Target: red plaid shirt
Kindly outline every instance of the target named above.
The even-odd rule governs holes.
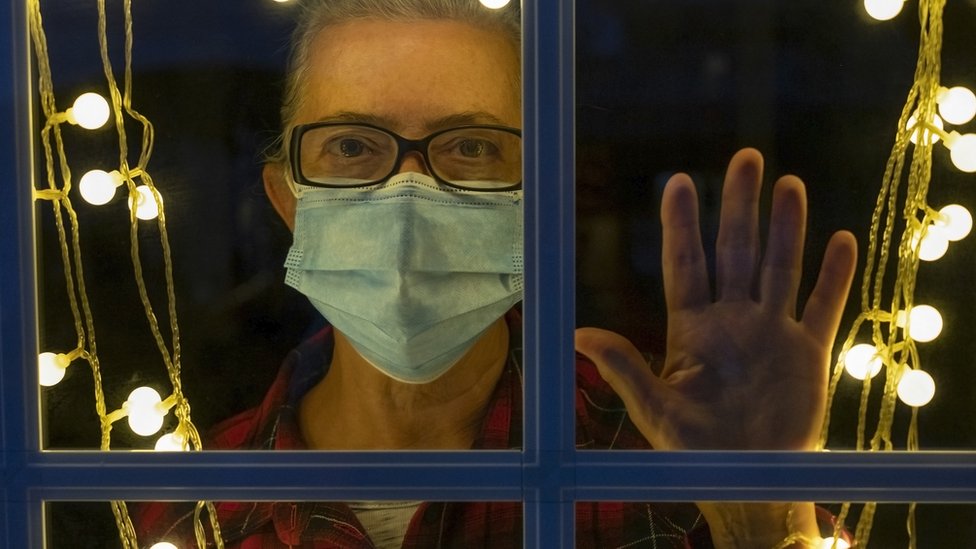
[[[220,502],[215,504],[227,549],[290,548],[317,549],[333,548],[365,549],[374,547],[363,527],[346,504],[334,502]],[[211,447],[222,449],[302,450],[306,448],[300,434],[296,410],[301,397],[325,375],[333,343],[331,329],[325,329],[291,352],[261,405],[227,420],[214,429]],[[671,504],[588,502],[576,504],[577,549],[618,548],[703,549],[712,547],[707,530],[693,504]],[[412,549],[447,548],[480,548],[501,549],[521,547],[523,539],[521,502],[429,502],[421,504],[410,522],[402,547]],[[578,356],[576,405],[578,449],[650,448],[628,418],[624,406],[590,362]],[[474,449],[508,449],[521,447],[522,406],[520,325],[516,314],[509,316],[513,336],[510,358],[495,390]],[[133,506],[140,539],[147,547],[159,541],[169,541],[181,548],[197,547],[193,533],[193,503],[149,503]]]

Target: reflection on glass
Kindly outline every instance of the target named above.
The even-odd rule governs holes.
[[[117,20],[93,7],[45,4],[33,27],[41,73],[37,208],[40,310],[40,377],[45,449],[154,449],[161,451],[208,449],[504,449],[521,447],[521,295],[523,286],[521,161],[520,8],[517,4],[489,8],[476,0],[459,5],[404,2],[391,17],[385,3],[322,2],[299,17],[289,62],[280,46],[293,27],[297,7],[268,1],[257,8],[229,1],[202,10],[193,2],[123,8],[122,16],[133,21],[131,36]],[[103,75],[101,43],[78,39],[77,29],[99,29],[99,19],[109,21],[102,43],[118,44],[126,69],[108,79]],[[196,14],[161,34],[148,30],[181,9]],[[420,80],[414,71],[418,62],[429,68]],[[383,10],[384,19],[362,17]]]
[[[715,380],[755,363],[774,366],[806,360],[816,369],[827,363],[833,372],[848,331],[862,305],[858,271],[835,338],[822,338],[815,351],[795,344],[781,350],[784,337],[765,317],[752,337],[738,337],[754,318],[749,302],[783,304],[772,309],[809,324],[822,259],[848,247],[829,240],[839,230],[853,230],[863,259],[869,244],[867,232],[909,87],[919,50],[918,21],[904,15],[888,23],[871,23],[857,4],[740,6],[728,4],[651,6],[589,1],[577,3],[577,325],[603,327],[626,337],[639,352],[615,352],[628,368],[606,377],[642,382],[654,407],[689,410],[695,421],[665,417],[655,408],[656,423],[635,419],[656,448],[818,448],[821,428],[817,422],[827,392],[815,375],[805,389],[785,386],[788,370],[766,377],[752,374],[743,403],[771,416],[810,417],[788,440],[726,441],[709,432],[673,440],[661,433],[684,430],[734,391]],[[967,448],[976,443],[976,427],[953,419],[974,414],[968,367],[959,362],[973,344],[964,329],[976,303],[964,275],[975,250],[965,239],[950,242],[943,233],[943,206],[956,203],[971,210],[974,198],[964,168],[953,164],[937,125],[955,114],[955,95],[969,106],[969,94],[951,91],[967,79],[972,61],[968,29],[976,20],[972,10],[945,10],[941,83],[932,89],[939,114],[923,135],[941,138],[932,154],[934,183],[915,232],[921,260],[913,305],[929,305],[942,312],[945,321],[892,319],[892,330],[908,332],[918,347],[899,345],[894,358],[915,352],[927,366],[903,377],[896,365],[862,392],[875,366],[870,359],[840,380],[834,398],[826,448],[851,449],[870,442],[899,449]],[[776,263],[784,232],[774,180],[792,172],[805,182],[808,220],[804,247],[793,252],[804,277],[780,279],[793,299],[777,302],[777,274],[767,268]],[[754,147],[764,153],[764,185],[757,196],[736,185],[729,159],[742,147]],[[688,302],[694,310],[726,300],[725,323],[687,322]],[[668,237],[667,229],[686,222],[701,227],[701,257],[696,244]],[[678,171],[691,174],[698,198],[676,203],[678,185],[667,184]],[[893,400],[892,432],[875,435],[874,421],[883,402]],[[693,387],[692,393],[655,390],[642,361],[669,386]],[[712,376],[704,356],[721,347],[721,375]],[[868,403],[867,434],[858,439],[859,405]],[[676,261],[701,261],[708,269],[673,272]],[[739,408],[722,408],[726,423],[747,413]],[[748,216],[736,216],[736,199],[750,205]],[[709,344],[692,332],[696,327],[715,336]],[[608,340],[601,339],[590,354],[595,361]],[[724,219],[748,221],[740,233]],[[969,120],[956,129],[961,136],[972,131]],[[674,214],[696,209],[695,221]],[[895,378],[886,396],[884,378]],[[884,290],[885,299],[904,293]],[[705,298],[690,301],[687,291]],[[746,242],[745,254],[734,250]]]
[[[842,525],[838,520],[843,510],[841,504],[819,504],[816,508],[816,528],[820,531],[806,536],[806,546],[815,549],[848,549],[852,547],[908,547],[910,538],[918,549],[939,549],[947,547],[968,547],[976,543],[976,531],[973,527],[976,509],[972,504],[918,504],[912,521],[908,504],[876,504],[873,528],[860,532],[860,537],[855,538],[857,518],[866,512],[866,504],[851,504]],[[634,502],[578,502],[577,507],[577,549],[593,549],[607,547],[645,546],[662,548],[711,547],[709,526],[692,504],[649,504]],[[767,503],[703,502],[700,506],[745,505],[747,509],[780,504]],[[774,546],[786,537],[781,537],[762,546]],[[598,522],[597,517],[603,517],[603,522]]]
[[[348,548],[451,547],[522,547],[522,504],[517,502],[433,502],[373,500],[348,502],[244,502],[216,504],[222,539],[228,549],[244,547],[281,548],[296,546],[323,546]],[[46,504],[49,549],[88,547],[110,548],[120,546],[107,502],[51,502]],[[167,543],[179,549],[197,547],[192,521],[195,504],[191,502],[136,503],[129,504],[140,546],[148,548]],[[213,542],[213,530],[204,518],[207,543]]]
[[[597,549],[619,547],[685,548],[688,541],[696,538],[699,532],[707,529],[696,507],[689,503],[597,502],[576,502],[576,549]]]
[[[384,516],[397,517],[391,522],[406,527],[408,541],[431,539],[425,537],[443,531],[446,547],[521,547],[522,504],[515,502],[478,502],[422,503],[406,501],[274,503],[264,502],[218,504],[223,535],[228,547],[236,547],[246,539],[268,540],[266,547],[284,546],[287,528],[275,532],[273,524],[293,515],[307,518],[301,539],[306,543],[317,535],[329,540],[353,540],[345,547],[361,547],[367,536],[380,547],[377,525]],[[576,506],[577,548],[599,549],[625,546],[627,542],[656,543],[659,548],[684,548],[685,539],[707,540],[708,527],[692,503],[578,502]],[[46,507],[47,549],[66,549],[78,547],[120,547],[108,502],[47,502]],[[976,543],[976,507],[972,504],[918,504],[913,528],[918,549],[941,549],[951,547],[969,547]],[[139,532],[140,548],[167,541],[182,549],[195,546],[192,533],[180,527],[166,533],[159,533],[167,521],[174,520],[193,510],[193,503],[170,502],[166,503],[129,503]],[[908,547],[908,504],[878,504],[867,547]],[[864,511],[864,504],[852,504],[843,529],[834,530],[842,505],[833,503],[818,504],[817,516],[822,538],[853,539],[857,519]],[[253,519],[245,529],[241,519],[248,515]]]

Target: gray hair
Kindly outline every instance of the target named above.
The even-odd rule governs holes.
[[[297,26],[292,35],[288,69],[285,84],[283,105],[281,110],[282,133],[277,144],[272,146],[266,161],[286,166],[288,151],[287,136],[302,105],[312,43],[324,28],[358,19],[385,19],[394,21],[413,20],[442,19],[461,21],[474,26],[504,33],[512,42],[518,54],[521,50],[521,12],[518,0],[513,0],[507,7],[499,9],[486,8],[477,0],[306,0],[302,4]],[[521,75],[514,75],[514,81],[518,82]]]

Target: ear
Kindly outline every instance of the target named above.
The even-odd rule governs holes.
[[[264,187],[269,199],[273,206],[290,230],[294,231],[296,204],[297,200],[285,178],[285,172],[280,164],[272,163],[266,163],[263,169],[263,175]]]

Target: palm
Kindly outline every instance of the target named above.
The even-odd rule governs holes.
[[[763,162],[757,151],[744,150],[731,160],[724,190],[719,234],[716,249],[716,295],[713,300],[699,229],[697,199],[692,181],[681,173],[670,180],[662,202],[664,282],[668,308],[667,356],[660,378],[640,366],[639,354],[624,338],[608,332],[581,330],[576,340],[580,350],[594,360],[604,376],[622,396],[636,425],[656,449],[811,449],[816,441],[824,408],[829,355],[853,273],[855,246],[852,235],[838,232],[828,246],[818,280],[801,317],[795,315],[802,260],[806,212],[804,184],[794,177],[782,177],[775,186],[767,249],[761,255],[758,232],[758,208]]]
[[[668,350],[661,378],[667,388],[658,397],[671,401],[665,412],[651,418],[641,427],[656,448],[797,449],[811,447],[819,431],[827,382],[827,350],[792,319],[770,314],[754,302],[717,302],[700,311],[684,311],[670,316],[668,328]]]

